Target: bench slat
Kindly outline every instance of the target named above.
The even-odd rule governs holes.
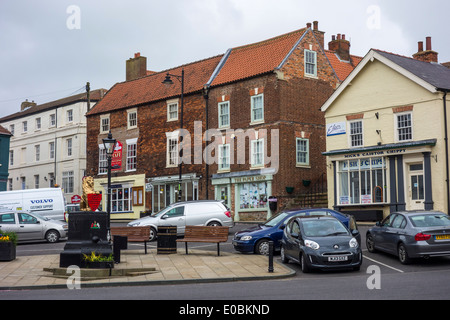
[[[183,239],[177,239],[177,242],[185,242],[186,250],[186,254],[188,254],[187,243],[190,242],[202,242],[217,243],[217,251],[220,256],[219,242],[227,242],[228,240],[229,227],[217,226],[186,226],[185,230],[185,234]]]
[[[145,246],[145,252],[147,255],[147,241],[149,241],[150,235],[150,227],[142,226],[144,227],[112,227],[110,228],[111,234],[111,236],[122,236],[127,237],[127,241],[130,242],[144,242]]]

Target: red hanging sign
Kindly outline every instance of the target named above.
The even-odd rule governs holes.
[[[121,142],[117,140],[116,144],[112,157],[111,161],[111,165],[112,171],[116,171],[121,169],[122,159],[122,154],[123,146]]]

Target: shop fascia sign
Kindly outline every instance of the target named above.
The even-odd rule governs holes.
[[[327,136],[332,136],[344,134],[346,133],[346,123],[344,122],[338,122],[334,123],[331,123],[326,125],[326,130]]]
[[[406,153],[407,149],[405,148],[398,148],[400,149],[381,150],[377,151],[373,151],[357,153],[344,155],[344,158],[354,158],[369,157],[386,156],[398,154],[402,154]]]
[[[262,181],[267,180],[265,175],[260,175],[262,176],[258,176],[240,177],[232,179],[235,180],[232,182],[237,183],[251,182]]]

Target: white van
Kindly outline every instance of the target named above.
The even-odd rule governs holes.
[[[157,235],[158,226],[177,226],[177,235],[184,235],[185,227],[187,225],[202,226],[225,226],[232,227],[234,224],[230,210],[225,206],[223,202],[215,200],[198,200],[196,201],[190,201],[174,203],[160,211],[151,215],[133,221],[127,224],[129,227],[140,226],[150,226],[150,241],[155,240]]]
[[[32,189],[8,191],[0,192],[0,211],[26,211],[32,213],[37,213],[41,216],[56,220],[64,220],[65,210],[65,199],[61,188],[43,188],[39,189]]]

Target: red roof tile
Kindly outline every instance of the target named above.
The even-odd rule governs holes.
[[[187,94],[202,90],[204,86],[208,81],[223,55],[218,56],[195,62],[171,69],[151,74],[134,80],[118,83],[114,85],[100,102],[95,105],[88,114],[90,115],[108,112],[119,109],[131,107],[179,96],[181,92],[181,83],[173,77],[173,85],[169,86],[162,84],[167,72],[176,75],[180,75],[183,68],[185,73],[184,93]]]
[[[301,29],[260,42],[231,49],[230,53],[225,64],[215,79],[213,80],[212,85],[214,86],[239,80],[261,74],[274,71],[281,63],[307,29]]]
[[[337,56],[334,51],[326,50],[325,51],[326,55],[337,75],[340,81],[344,81],[346,78],[353,70],[359,63],[362,59],[362,57],[360,57],[352,55],[350,57],[351,61],[346,61],[340,60]]]

